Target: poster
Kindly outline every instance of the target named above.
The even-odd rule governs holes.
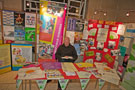
[[[25,32],[24,27],[19,26],[17,27],[16,25],[14,35],[16,41],[24,41],[25,39]]]
[[[108,33],[108,29],[103,28],[99,28],[97,37],[97,41],[104,42],[106,42],[107,37]]]
[[[51,44],[52,44],[55,30],[57,18],[55,16],[45,15],[41,15],[40,21],[41,19],[42,25],[40,27],[39,40],[46,43]]]
[[[125,25],[121,24],[118,26],[117,34],[121,35],[125,35],[124,34],[126,27]]]
[[[2,44],[4,45],[0,45],[0,74],[10,71],[11,71],[11,58],[10,49],[10,45],[8,44]]]
[[[14,12],[14,21],[15,25],[21,26],[25,26],[25,13],[21,12]]]
[[[35,28],[36,26],[36,14],[32,13],[25,13],[25,27]]]
[[[30,44],[11,44],[12,52],[12,70],[17,70],[23,66],[23,64],[25,64],[27,62],[32,62],[32,45]]]
[[[12,26],[14,25],[14,12],[12,11],[3,10],[3,25],[7,25]]]
[[[68,22],[67,27],[67,31],[75,31],[76,27],[76,21],[78,21],[74,18],[68,17],[68,19],[67,24]]]
[[[74,41],[74,43],[76,43],[80,42],[81,38],[82,40],[83,33],[81,32],[75,32]]]
[[[5,26],[4,24],[3,28],[4,34],[4,40],[15,40],[14,35],[14,26]]]
[[[52,59],[54,47],[53,45],[44,43],[45,44],[42,44],[38,45],[38,58],[41,59]]]
[[[35,41],[35,28],[25,28],[25,40],[28,41]]]
[[[50,44],[54,45],[53,58],[54,60],[55,58],[55,54],[59,45],[61,45],[63,41],[64,30],[65,18],[67,6],[64,4],[52,2],[46,1],[41,0],[41,4],[42,2],[44,7],[41,7],[40,5],[40,24],[39,29],[40,27],[39,37],[39,41],[49,44]],[[60,11],[60,12],[57,11],[61,10]],[[54,8],[51,8],[52,7]]]

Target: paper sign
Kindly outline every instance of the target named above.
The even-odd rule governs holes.
[[[104,56],[106,60],[110,63],[114,61],[112,57],[108,54],[107,54]]]
[[[81,85],[82,90],[86,90],[85,89],[90,79],[80,79]]]
[[[121,56],[125,56],[126,51],[126,47],[120,46],[120,52]]]
[[[47,80],[36,80],[37,83],[40,90],[44,90]]]
[[[83,35],[82,39],[88,39],[88,30],[85,30],[83,31]]]
[[[90,28],[89,35],[91,36],[95,36],[97,31],[97,29],[95,28],[91,29]]]
[[[19,90],[19,88],[22,82],[22,80],[16,80],[16,89]]]
[[[99,79],[99,90],[101,90],[104,85],[105,81],[101,79]]]
[[[126,28],[125,25],[120,24],[118,27],[118,29],[117,34],[122,35],[124,35],[125,29]]]
[[[94,51],[88,51],[87,53],[86,51],[86,56],[94,56]]]
[[[112,27],[112,30],[117,30],[117,27]]]
[[[99,28],[97,37],[97,41],[104,42],[106,42],[107,37],[108,33],[108,29],[103,28]]]
[[[69,81],[68,79],[63,79],[65,80],[59,80],[60,85],[62,90],[66,90],[65,89]]]

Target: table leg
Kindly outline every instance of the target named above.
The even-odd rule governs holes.
[[[26,82],[28,80],[25,80],[25,89],[26,90],[27,86],[26,88],[27,83]]]
[[[31,90],[31,80],[29,80],[29,90]]]
[[[22,90],[23,90],[23,79],[22,81]]]
[[[108,82],[108,85],[107,90],[110,90],[111,88],[111,83]]]
[[[98,79],[96,79],[96,81],[95,88],[96,88],[98,81]]]

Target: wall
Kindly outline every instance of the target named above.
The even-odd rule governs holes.
[[[130,13],[132,14],[132,15],[128,17],[127,18],[126,13],[130,10],[135,10],[135,0],[87,0],[87,5],[86,16],[86,20],[93,19],[105,20],[110,21],[126,22],[128,23],[129,22],[133,22],[131,23],[135,22],[135,11]],[[105,11],[107,12],[107,16],[104,16],[103,13],[100,12],[99,14],[95,15],[94,16],[94,11],[96,10],[100,10]]]
[[[18,11],[22,11],[22,1],[24,0],[0,0],[0,2],[4,3],[1,5],[3,5],[3,9],[8,10]]]

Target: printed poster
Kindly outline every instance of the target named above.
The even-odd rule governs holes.
[[[45,1],[41,0],[41,3],[43,3],[44,7],[41,7],[40,5],[40,23],[39,30],[40,28],[39,37],[39,41],[49,44],[53,44],[54,46],[53,59],[55,59],[55,54],[59,45],[61,45],[63,41],[64,29],[65,20],[66,10],[67,6],[64,4],[52,2]]]
[[[18,27],[20,26],[16,27],[18,26],[15,27],[15,33],[14,31],[15,35],[14,33],[15,39],[17,41],[24,41],[25,39],[25,32],[24,27],[20,27],[22,26]]]
[[[35,28],[25,28],[25,40],[28,41],[35,41]]]
[[[24,63],[25,64],[27,62],[32,62],[32,45],[30,44],[11,44],[12,52],[12,70],[16,70],[15,71],[22,67]]]
[[[53,45],[44,43],[45,44],[38,45],[38,58],[41,59],[52,59],[54,46]]]
[[[3,28],[4,34],[4,40],[15,40],[14,35],[14,26],[5,26],[4,24]]]
[[[75,31],[76,25],[76,21],[78,21],[74,18],[70,18],[69,16],[67,23],[68,23],[67,26],[67,31]]]
[[[25,27],[35,28],[36,26],[36,14],[32,13],[25,13]]]
[[[21,26],[25,26],[25,13],[21,12],[15,12],[14,15],[14,21],[15,25]]]
[[[3,10],[3,25],[7,25],[12,26],[14,25],[14,12],[12,11]]]
[[[104,42],[106,42],[107,37],[108,33],[108,29],[104,28],[99,28],[97,37],[97,41]]]
[[[10,54],[11,56],[10,51],[10,45],[8,44],[2,44],[4,45],[0,45],[0,74],[10,71],[11,71],[11,57]]]
[[[46,43],[51,44],[52,44],[53,40],[53,38],[55,30],[57,18],[53,16],[45,15],[41,15],[40,21],[41,19],[42,25],[40,27],[39,40]]]
[[[125,25],[121,24],[118,26],[117,34],[121,35],[125,35],[124,34],[126,27]]]

